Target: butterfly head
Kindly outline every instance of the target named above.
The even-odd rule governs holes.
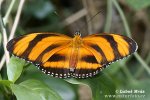
[[[82,45],[81,33],[78,31],[76,31],[74,35],[73,41],[72,44],[73,42],[73,47],[77,48],[80,47],[81,43]]]
[[[81,37],[81,35],[80,31],[76,31],[74,35],[75,36]]]

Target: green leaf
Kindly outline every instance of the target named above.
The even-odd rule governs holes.
[[[40,100],[41,98],[39,94],[34,92],[34,91],[23,86],[18,85],[14,84],[13,85],[12,83],[11,88],[17,99],[18,100]]]
[[[14,83],[13,82],[6,80],[0,80],[0,84],[5,86],[10,87],[10,84]]]
[[[60,96],[53,90],[43,83],[39,81],[35,80],[29,80],[25,81],[21,83],[18,85],[12,84],[11,87],[12,91],[13,91],[17,98],[17,100],[62,100]]]
[[[110,67],[108,68],[107,68],[103,71],[112,75],[118,72],[121,67],[119,66],[121,66],[119,62],[115,62],[117,63],[113,63],[107,67]]]
[[[2,77],[0,73],[0,80],[2,80]]]
[[[135,10],[139,10],[147,7],[150,6],[150,0],[126,0],[126,1],[130,7],[134,9]]]
[[[115,90],[117,91],[116,95],[121,95],[119,94],[124,95],[130,95],[127,93],[120,92],[118,91],[123,91],[128,90],[126,91],[131,91],[133,92],[129,94],[133,96],[129,98],[125,98],[122,100],[150,100],[150,94],[149,96],[150,90],[150,86],[149,88],[150,82],[150,80],[143,80],[137,81],[135,80],[131,82],[128,82],[128,84],[126,84],[126,86],[121,87]],[[121,100],[119,98],[116,100]],[[138,91],[140,92],[137,92]]]
[[[0,45],[1,47],[2,39],[2,33],[0,31]]]
[[[38,3],[36,0],[32,0],[32,2],[27,2],[27,3],[24,9],[25,14],[32,15],[34,15],[36,18],[41,19],[45,18],[45,17],[51,13],[54,9],[54,8],[51,2],[48,0],[44,2],[42,1],[44,0],[38,0]],[[35,4],[36,2],[36,6]]]
[[[111,78],[106,75],[107,74],[102,73],[101,75],[101,73],[97,76],[92,78],[84,79],[69,79],[65,80],[73,84],[82,84],[87,85],[91,88],[92,92],[93,99],[96,100],[110,100],[110,98],[105,98],[105,95],[114,95],[115,93],[115,89],[116,89],[114,84]],[[116,98],[112,98],[111,100],[115,99]]]
[[[18,80],[16,81],[19,82],[29,79],[33,79],[41,81],[48,85],[48,86],[54,90],[60,95],[63,100],[75,100],[77,99],[77,95],[75,85],[71,84],[67,82],[62,79],[52,77],[43,73],[34,66],[32,65],[30,66],[26,69],[22,75],[22,77]]]
[[[12,56],[9,63],[8,62],[7,71],[8,79],[13,82],[15,82],[20,76],[22,72],[23,68],[24,64],[25,66],[25,61],[17,58],[13,56]]]

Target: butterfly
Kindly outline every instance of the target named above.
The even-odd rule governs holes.
[[[105,33],[101,34],[93,34],[82,38],[80,32],[76,32],[73,38],[69,37],[69,36],[58,33],[33,33],[21,36],[13,39],[8,42],[7,46],[7,50],[14,55],[27,61],[32,63],[36,66],[43,72],[48,75],[50,75],[54,77],[65,78],[71,77],[80,78],[85,78],[92,77],[96,75],[103,69],[111,63],[124,58],[133,53],[137,50],[138,47],[136,42],[132,39],[128,37],[122,35],[116,34],[109,34]]]

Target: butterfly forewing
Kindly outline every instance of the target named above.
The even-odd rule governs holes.
[[[7,47],[8,51],[9,51],[15,55],[28,60],[34,60],[42,53],[46,50],[49,51],[66,43],[70,41],[70,38],[64,35],[49,33],[35,33],[27,35],[12,39],[12,40],[8,42]],[[49,47],[49,50],[48,49]]]
[[[92,49],[93,49],[98,52],[97,53],[96,55],[95,53],[95,57],[98,58],[97,56],[102,56],[101,62],[99,62],[103,65],[107,65],[107,64],[112,62],[123,58],[133,53],[137,50],[137,45],[135,41],[125,36],[120,35],[116,34],[93,34],[95,35],[88,36],[84,38],[83,39],[84,42],[88,44],[85,45],[91,46],[89,47],[93,48],[89,51],[94,52]]]

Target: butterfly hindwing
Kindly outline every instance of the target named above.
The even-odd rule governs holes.
[[[71,76],[69,65],[69,61],[72,48],[68,46],[70,46],[70,44],[67,45],[68,47],[63,48],[60,50],[56,52],[50,57],[49,58],[49,59],[41,64],[41,68],[43,68],[46,74],[53,75],[51,76],[62,78],[66,78]]]
[[[73,75],[75,78],[84,78],[91,77],[97,74],[99,71],[101,67],[101,66],[97,60],[92,52],[88,49],[83,46],[81,47],[80,48],[78,52],[79,57],[78,55],[78,61],[76,65],[76,68]]]

